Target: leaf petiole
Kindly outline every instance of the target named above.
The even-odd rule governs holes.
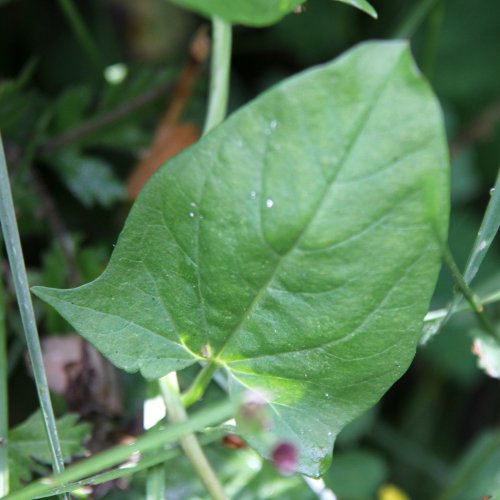
[[[200,371],[195,379],[187,391],[183,393],[181,397],[184,407],[187,408],[191,406],[195,403],[202,397],[212,378],[218,366],[212,362],[206,364]]]

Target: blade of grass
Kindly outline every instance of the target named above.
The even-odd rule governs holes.
[[[7,439],[8,435],[8,394],[7,381],[8,377],[7,346],[7,337],[5,319],[6,314],[5,307],[5,302],[3,282],[2,276],[0,274],[0,497],[7,495],[9,491],[9,480],[8,457]]]
[[[166,462],[180,456],[183,451],[177,446],[171,448],[155,452],[144,457],[141,456],[138,461],[128,462],[105,472],[99,473],[78,481],[73,482],[51,490],[34,498],[44,498],[62,493],[75,491],[89,485],[96,485],[131,475],[144,470]],[[218,427],[219,432],[215,432],[211,430],[207,433],[201,435],[199,439],[202,445],[208,445],[220,439],[227,431],[222,431],[222,427]]]
[[[495,329],[484,312],[483,303],[475,297],[469,286],[476,275],[500,227],[500,170],[494,186],[490,191],[491,197],[487,207],[479,230],[465,269],[463,276],[458,269],[448,248],[444,248],[443,257],[451,272],[458,290],[448,307],[444,310],[445,314],[439,313],[443,317],[438,321],[435,316],[427,319],[434,322],[429,324],[424,330],[421,343],[425,343],[443,328],[453,314],[462,307],[464,298],[467,300],[484,330],[498,339],[500,334]]]
[[[58,473],[64,471],[64,464],[46,377],[33,307],[29,287],[13,202],[2,139],[0,134],[0,219],[6,248],[19,307],[30,360],[37,388],[37,392],[43,417],[51,454],[53,470]]]
[[[189,420],[160,429],[155,428],[146,433],[131,444],[119,445],[77,463],[69,467],[63,472],[37,481],[7,496],[4,500],[24,500],[34,498],[45,494],[71,482],[77,481],[110,467],[115,466],[139,454],[162,447],[168,444],[176,442],[181,438],[189,434],[226,420],[234,416],[236,405],[228,400],[218,405],[204,409],[191,416]]]
[[[498,231],[500,226],[500,173],[499,171],[495,185],[490,192],[491,197],[485,212],[479,231],[467,262],[463,278],[464,283],[469,286],[477,274],[478,270],[484,259],[488,250]],[[467,298],[465,294],[461,294],[456,294],[448,308],[448,312],[441,326],[443,326],[463,301],[463,295]],[[481,303],[477,306],[481,309]]]
[[[485,256],[500,227],[500,170],[494,186],[490,191],[491,196],[476,239],[469,258],[464,275],[464,280],[468,285],[474,279]]]

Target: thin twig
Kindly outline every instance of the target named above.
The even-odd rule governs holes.
[[[137,110],[161,97],[172,90],[175,86],[175,82],[167,82],[143,94],[123,105],[108,113],[91,120],[52,139],[49,139],[39,150],[39,154],[48,154],[86,136],[112,124],[117,121],[126,117]]]

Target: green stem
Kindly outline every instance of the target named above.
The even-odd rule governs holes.
[[[392,38],[411,38],[421,25],[439,0],[422,0],[416,4],[410,13],[403,21],[394,32]]]
[[[214,363],[208,363],[202,368],[193,382],[189,388],[182,396],[182,402],[185,408],[189,407],[195,403],[202,397],[214,374],[218,366]]]
[[[180,441],[181,447],[202,481],[210,495],[215,500],[224,500],[228,499],[218,479],[206,457],[195,435],[191,433],[183,437]],[[172,423],[177,424],[187,421],[188,418],[180,397],[176,372],[172,372],[159,379],[159,385],[167,410],[169,418]]]
[[[146,500],[164,500],[165,496],[166,485],[165,478],[165,467],[163,463],[152,467],[148,471],[146,481]]]
[[[6,316],[4,290],[2,277],[0,274],[0,497],[7,495],[9,491],[9,478],[7,438],[8,440],[8,394],[7,381],[8,377],[7,346],[7,337],[5,320]]]
[[[64,464],[48,387],[41,349],[25,266],[15,213],[2,140],[0,135],[0,218],[7,252],[20,311],[30,359],[32,367],[41,409],[47,434],[52,460],[53,470],[58,473],[64,471]]]
[[[231,55],[231,24],[217,17],[213,17],[212,21],[213,31],[213,40],[211,62],[211,68],[209,98],[208,109],[204,128],[203,135],[207,133],[213,128],[223,121],[227,111]]]
[[[485,313],[483,305],[479,303],[460,272],[448,247],[445,247],[443,251],[443,258],[451,273],[456,286],[468,303],[485,332],[497,339],[500,339],[499,334]],[[455,311],[453,307],[448,310],[447,316],[443,319],[443,323],[446,323],[449,316]]]
[[[449,313],[448,309],[444,308],[443,309],[433,310],[429,311],[425,317],[423,322],[428,322],[440,320],[444,319]],[[490,304],[500,301],[500,289],[494,292],[484,296],[478,298],[477,301],[480,304],[484,306]],[[468,305],[460,303],[452,312],[451,315],[462,312],[470,311],[470,307]]]
[[[104,60],[101,55],[101,52],[95,44],[80,15],[71,0],[58,0],[61,8],[76,38],[79,42],[90,61],[101,74],[105,66]]]
[[[189,420],[160,429],[156,428],[146,433],[131,444],[117,446],[81,461],[67,468],[64,472],[36,481],[6,497],[5,500],[23,500],[35,498],[66,484],[73,481],[77,481],[103,470],[121,463],[131,458],[136,454],[144,454],[151,450],[157,449],[174,442],[187,435],[226,420],[234,415],[236,404],[226,401],[214,407],[205,409],[191,416]]]

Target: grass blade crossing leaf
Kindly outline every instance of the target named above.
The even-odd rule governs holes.
[[[31,478],[31,471],[45,472],[41,464],[50,464],[51,456],[44,428],[42,413],[38,410],[24,422],[9,432],[9,465],[11,476],[12,489],[17,489],[21,486],[21,482]],[[82,446],[82,441],[90,436],[90,425],[81,423],[77,424],[78,416],[73,414],[68,414],[57,420],[57,424],[62,450],[63,460],[68,461],[74,456],[83,455],[85,450]]]
[[[129,371],[141,370],[146,377],[157,377],[204,359],[224,367],[229,372],[232,397],[249,388],[261,391],[269,401],[276,438],[296,444],[299,452],[299,470],[313,476],[325,470],[335,437],[343,426],[374,404],[404,372],[412,360],[440,265],[441,246],[438,240],[445,240],[448,218],[448,159],[441,114],[433,94],[414,66],[407,44],[400,42],[379,42],[360,45],[332,63],[310,70],[278,85],[242,109],[160,170],[144,189],[130,215],[106,271],[94,282],[72,290],[36,288],[35,293],[52,305],[115,364]],[[269,457],[269,443],[254,436],[245,436],[260,453]]]

